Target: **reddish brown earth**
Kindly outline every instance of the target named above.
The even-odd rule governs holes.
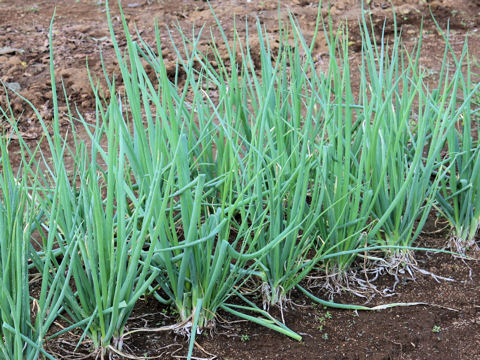
[[[415,282],[403,279],[394,296],[386,298],[376,295],[370,305],[391,302],[424,302],[430,305],[397,308],[375,312],[359,312],[332,310],[313,305],[306,297],[297,293],[291,294],[292,305],[284,311],[286,324],[304,337],[301,343],[250,323],[241,322],[220,312],[216,328],[199,336],[195,356],[199,358],[242,359],[480,359],[480,264],[476,261],[467,261],[443,254],[416,254],[420,267],[436,274],[456,280],[435,282],[430,276],[418,274]],[[63,80],[70,103],[76,104],[84,118],[92,117],[94,104],[86,69],[86,60],[94,77],[102,78],[99,52],[102,48],[108,74],[114,72],[116,67],[106,22],[105,6],[99,0],[24,0],[0,0],[0,81],[7,83],[35,105],[48,122],[52,116],[52,105],[49,68],[48,29],[55,5],[56,11],[53,39],[57,78]],[[444,43],[430,17],[429,8],[444,29],[450,23],[452,47],[459,53],[464,45],[465,35],[469,35],[470,55],[478,60],[480,56],[480,0],[393,0],[406,45],[411,48],[418,39],[421,19],[425,17],[422,63],[433,79],[440,66]],[[195,0],[162,1],[158,0],[124,0],[123,5],[131,30],[136,22],[143,38],[153,45],[154,33],[154,19],[158,21],[164,46],[163,53],[169,69],[174,71],[175,57],[168,40],[167,28],[173,29],[178,24],[187,32],[194,26],[214,26],[214,20],[206,2]],[[278,26],[279,2],[275,0],[213,0],[211,4],[228,36],[232,36],[233,16],[237,19],[240,35],[245,36],[245,19],[259,19],[274,37]],[[125,340],[124,351],[130,355],[155,357],[166,359],[186,356],[187,341],[184,337],[170,333],[136,333]],[[156,327],[175,322],[175,315],[168,315],[168,310],[150,301],[138,305],[127,329]],[[331,12],[336,24],[347,18],[351,24],[352,60],[358,62],[360,38],[355,25],[360,14],[360,0],[333,0]],[[33,144],[41,138],[42,129],[32,111],[24,102],[9,91],[9,102],[23,136]],[[280,15],[286,18],[288,9],[297,17],[307,38],[312,36],[318,7],[315,2],[304,0],[280,1]],[[83,356],[94,358],[86,344],[73,354],[74,334],[48,343],[48,349],[60,359],[71,359]],[[381,30],[386,17],[386,34],[392,34],[392,13],[387,0],[365,0],[377,30]],[[438,248],[445,246],[447,234],[440,231],[433,236],[425,233],[420,241],[422,245]],[[314,50],[321,66],[326,47],[325,40],[320,36]],[[383,276],[376,284],[379,290],[394,285],[392,276]],[[334,298],[338,302],[362,303],[365,299],[344,295]],[[115,28],[120,32],[118,9],[112,5]],[[0,130],[9,130],[10,124],[0,116]],[[250,46],[258,49],[258,41],[250,31]],[[0,90],[0,104],[4,107],[8,104],[4,93]],[[201,47],[208,48],[210,41],[206,35],[202,40]],[[313,292],[324,299],[329,295],[313,288]],[[60,111],[66,112],[65,100],[60,100]],[[15,144],[11,144],[11,157],[15,162]],[[66,132],[71,126],[65,119],[62,124]],[[274,316],[280,316],[278,309],[271,309]]]

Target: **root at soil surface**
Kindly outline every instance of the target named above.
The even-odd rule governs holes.
[[[476,252],[480,251],[480,247],[477,243],[476,238],[468,239],[463,238],[453,233],[452,233],[448,239],[447,248],[451,249],[452,251],[456,252],[461,255],[466,255],[470,251]]]
[[[310,282],[309,288],[319,288],[328,294],[329,301],[333,301],[334,296],[348,293],[366,299],[365,304],[367,304],[377,295],[384,297],[389,297],[395,295],[397,286],[412,281],[416,281],[416,276],[419,274],[430,276],[437,282],[444,281],[455,281],[454,279],[438,275],[419,267],[412,251],[393,252],[388,258],[383,258],[366,255],[359,255],[360,258],[364,258],[363,266],[350,269],[342,272],[338,271],[320,276],[310,276],[306,278]],[[380,277],[386,275],[394,277],[394,284],[380,289],[375,283]]]

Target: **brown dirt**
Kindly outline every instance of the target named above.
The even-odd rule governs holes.
[[[303,336],[303,342],[298,342],[252,324],[237,321],[222,312],[212,337],[205,333],[198,337],[199,346],[222,359],[480,359],[480,263],[472,261],[467,262],[444,255],[418,254],[422,267],[439,275],[454,278],[454,282],[436,282],[430,276],[419,275],[416,282],[407,282],[397,287],[396,295],[388,298],[375,297],[372,303],[421,301],[436,305],[397,308],[378,312],[360,312],[329,310],[316,306],[297,292],[291,295],[295,307],[285,310],[285,324]],[[76,104],[85,117],[92,116],[94,103],[86,69],[86,59],[94,77],[102,77],[99,49],[102,49],[108,74],[116,69],[102,1],[88,0],[24,0],[0,0],[0,80],[20,89],[18,93],[33,102],[47,122],[52,118],[48,39],[48,26],[56,5],[56,14],[53,38],[55,57],[55,67],[58,80],[63,79],[69,101]],[[425,17],[425,29],[422,60],[424,68],[434,76],[440,64],[444,44],[429,15],[430,8],[443,29],[450,20],[451,40],[454,50],[461,52],[465,35],[469,34],[470,55],[480,57],[480,0],[393,0],[407,46],[413,46],[418,37],[421,19]],[[156,0],[124,0],[123,4],[130,28],[136,23],[143,38],[153,44],[154,18],[159,22],[167,66],[173,71],[175,64],[175,54],[168,46],[167,28],[173,29],[177,23],[186,31],[203,25],[214,26],[214,20],[206,2],[195,0],[164,1]],[[244,20],[257,17],[274,37],[278,26],[278,0],[215,0],[211,3],[228,36],[232,34],[234,14],[241,34],[245,34]],[[166,359],[186,354],[187,345],[183,337],[168,333],[141,333],[124,340],[126,352]],[[38,120],[24,102],[9,91],[11,107],[24,137],[33,143],[41,138],[42,130]],[[167,310],[151,301],[138,305],[128,328],[153,327],[174,321],[174,317],[163,313]],[[305,0],[288,0],[280,2],[280,15],[286,17],[288,9],[297,17],[307,37],[312,35],[317,9],[316,3]],[[346,18],[355,25],[360,12],[360,0],[332,0],[332,14],[336,23]],[[385,17],[387,35],[392,29],[392,14],[387,1],[367,0],[376,28],[381,30]],[[62,359],[75,358],[67,338],[49,345]],[[438,248],[444,246],[446,235],[439,233],[435,238],[425,235],[421,241],[426,245]],[[326,51],[325,39],[319,38],[315,50],[320,62]],[[351,32],[353,51],[361,39],[353,24]],[[379,279],[379,287],[391,286],[394,280],[387,275]],[[111,4],[116,29],[120,29],[117,7]],[[334,300],[359,303],[362,299],[344,296]],[[1,117],[0,129],[7,130],[11,126]],[[8,100],[0,90],[0,105],[5,106]],[[258,47],[258,41],[250,32],[252,48]],[[208,354],[197,349],[195,356],[209,358]],[[66,112],[65,100],[60,100],[60,111]],[[201,43],[202,48],[210,44],[206,36]],[[65,130],[71,126],[66,119],[62,124]],[[353,52],[353,61],[358,60],[359,53]],[[79,352],[88,353],[88,347],[82,347]]]

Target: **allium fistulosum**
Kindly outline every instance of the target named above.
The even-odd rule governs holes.
[[[328,70],[319,71],[313,52],[322,27],[320,8],[313,40],[307,41],[293,15],[286,24],[280,21],[279,44],[273,44],[268,31],[257,22],[258,50],[251,45],[248,22],[245,40],[235,29],[232,40],[223,30],[218,19],[207,51],[201,45],[207,29],[201,28],[190,37],[179,30],[179,42],[170,32],[171,48],[178,60],[173,74],[163,58],[160,31],[156,24],[156,48],[147,44],[138,33],[131,34],[120,6],[126,50],[120,48],[106,1],[107,20],[120,72],[117,77],[104,73],[109,95],[105,98],[91,77],[96,104],[96,120],[91,124],[68,107],[68,120],[83,128],[87,138],[81,140],[74,125],[70,138],[61,134],[53,64],[52,25],[50,31],[53,120],[51,129],[34,108],[44,132],[45,144],[30,150],[11,119],[21,145],[22,170],[14,176],[5,139],[0,139],[2,169],[0,203],[0,280],[4,290],[0,296],[1,333],[0,350],[7,359],[49,357],[42,348],[47,329],[58,316],[66,327],[49,338],[80,328],[79,344],[88,339],[101,357],[108,351],[121,352],[127,321],[139,298],[159,301],[178,312],[177,324],[167,328],[192,335],[187,357],[191,357],[196,333],[214,324],[220,310],[276,330],[297,340],[302,338],[266,311],[270,305],[282,305],[295,286],[312,299],[325,305],[362,310],[383,309],[396,304],[374,308],[336,304],[319,299],[298,284],[315,268],[341,277],[350,270],[358,253],[381,248],[388,255],[406,257],[434,205],[448,218],[462,244],[468,246],[477,232],[479,219],[479,165],[478,120],[472,105],[480,85],[474,85],[468,60],[465,76],[462,66],[469,55],[467,45],[460,57],[455,57],[447,39],[443,69],[433,92],[420,65],[421,39],[415,51],[404,49],[398,29],[389,42],[382,33],[379,41],[364,16],[360,23],[362,47],[358,94],[354,92],[348,26],[341,26],[335,33],[331,22],[323,27],[329,50]],[[33,301],[29,295],[29,270],[41,273],[40,295]],[[251,294],[263,296],[263,310],[250,298]],[[453,54],[455,70],[448,69],[447,53]],[[0,109],[0,116],[10,119],[13,112]],[[33,302],[40,306],[35,314],[20,309],[31,309]]]
[[[144,252],[144,266],[148,267],[147,259],[151,259],[151,268],[156,270],[156,286],[150,286],[156,298],[162,302],[172,304],[178,312],[180,319],[178,331],[187,331],[194,335],[197,330],[206,327],[213,321],[219,308],[242,314],[241,310],[225,302],[234,292],[236,285],[247,278],[252,267],[246,265],[270,249],[256,248],[258,224],[249,224],[250,213],[257,210],[249,207],[252,187],[259,175],[255,173],[243,178],[245,165],[241,161],[250,161],[248,155],[242,157],[239,153],[242,146],[249,147],[243,135],[238,136],[239,126],[233,124],[222,107],[230,95],[226,87],[221,88],[218,103],[200,90],[208,82],[206,72],[212,69],[198,72],[193,66],[194,60],[205,61],[196,46],[197,37],[190,45],[184,37],[185,52],[178,51],[179,63],[186,75],[185,90],[181,91],[168,79],[163,59],[141,40],[133,41],[122,15],[128,51],[124,56],[118,47],[109,17],[109,23],[125,89],[125,103],[131,111],[121,112],[132,121],[121,125],[125,142],[129,146],[126,155],[132,170],[132,176],[138,189],[161,189],[163,197],[156,200],[156,207],[150,225],[153,232],[147,244],[154,254],[150,257]],[[263,318],[255,318],[257,322],[299,338],[282,324],[263,314]],[[148,77],[141,59],[145,60],[155,70],[159,86]],[[168,170],[168,175],[162,175],[162,184],[152,183],[152,174],[159,168]],[[186,101],[187,90],[192,90],[193,96]],[[218,84],[218,79],[211,79],[211,83]],[[110,93],[116,92],[112,85]],[[131,124],[133,133],[128,130]]]
[[[59,129],[59,116],[53,67],[53,49],[51,45],[51,72],[54,101],[53,135],[49,134],[47,126],[38,114],[49,145],[48,154],[42,152],[44,174],[38,182],[42,189],[38,201],[41,211],[45,214],[39,222],[47,244],[46,254],[51,254],[54,243],[56,251],[49,263],[56,264],[58,281],[62,287],[64,297],[61,306],[63,320],[71,324],[62,333],[80,326],[84,331],[79,343],[88,336],[97,350],[102,352],[120,338],[126,322],[136,302],[146,291],[157,275],[157,270],[150,269],[148,260],[144,263],[140,262],[145,241],[155,234],[150,223],[160,195],[160,182],[166,169],[158,169],[152,177],[150,191],[144,193],[145,188],[132,186],[130,175],[130,167],[126,161],[125,125],[122,121],[122,104],[114,92],[105,112],[97,95],[98,122],[92,133],[90,124],[86,123],[79,114],[79,124],[84,124],[87,132],[91,137],[89,146],[73,133],[75,149],[71,149],[66,138],[61,135]],[[59,255],[68,261],[68,273],[62,270],[56,259]],[[45,268],[42,275],[47,280],[49,268]],[[70,158],[71,168],[66,165],[67,154]],[[107,142],[106,150],[99,142],[103,140]],[[50,43],[52,38],[53,19],[50,30]],[[153,246],[146,252],[152,254]],[[70,121],[75,120],[70,112]]]
[[[68,280],[71,274],[66,266],[75,247],[65,248],[63,259],[58,262],[53,253],[54,237],[47,235],[39,228],[43,214],[38,204],[39,184],[36,177],[29,181],[22,167],[32,164],[27,162],[19,164],[19,170],[15,173],[12,169],[8,146],[10,134],[3,134],[0,139],[0,168],[2,172],[0,179],[0,313],[1,324],[0,358],[5,360],[36,359],[41,355],[48,359],[55,359],[44,350],[44,343],[48,330],[57,317],[62,306],[66,288],[61,281],[63,276]],[[41,239],[42,248],[37,252],[33,246],[34,232],[36,237]],[[37,297],[32,297],[32,284],[35,284]],[[23,147],[23,143],[20,133],[16,132]]]
[[[454,120],[455,126],[448,132],[445,151],[438,155],[438,161],[443,163],[443,167],[448,168],[440,183],[440,188],[437,194],[438,208],[452,227],[450,243],[454,250],[463,253],[469,248],[476,247],[475,237],[480,225],[480,154],[479,131],[478,100],[480,92],[480,85],[473,80],[474,75],[471,69],[472,65],[470,59],[468,47],[468,41],[466,41],[461,55],[457,56],[452,49],[449,42],[449,32],[445,33],[439,29],[447,43],[445,50],[442,64],[441,73],[438,89],[431,97],[435,99],[440,97],[439,90],[442,86],[451,90],[451,99],[448,105],[449,116]],[[458,70],[466,66],[466,73],[458,71],[452,76],[456,81],[449,80],[448,64],[453,63]],[[457,98],[456,93],[460,93]]]

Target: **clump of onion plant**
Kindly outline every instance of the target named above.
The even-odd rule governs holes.
[[[463,255],[469,249],[478,249],[475,239],[480,225],[480,154],[479,131],[478,100],[480,92],[480,84],[475,85],[472,77],[471,64],[467,41],[466,40],[461,56],[456,56],[448,42],[449,35],[442,32],[447,44],[444,54],[441,72],[442,75],[437,88],[453,88],[449,108],[450,115],[456,124],[448,133],[445,147],[438,159],[447,170],[440,183],[440,188],[437,194],[438,208],[452,228],[450,240],[450,247]],[[449,61],[448,56],[458,69],[466,63],[467,73],[457,71],[454,75],[455,83],[447,82],[449,75],[448,67]],[[435,100],[440,99],[440,94],[438,89],[431,97]],[[453,96],[456,92],[459,96]]]

